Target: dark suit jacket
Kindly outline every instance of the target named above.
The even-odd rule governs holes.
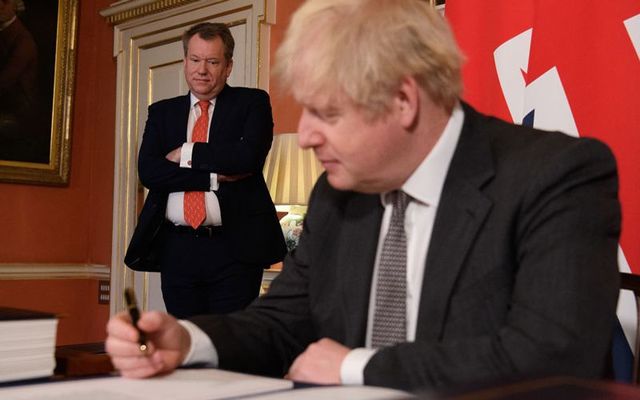
[[[190,104],[189,94],[161,101],[150,105],[138,162],[138,169],[141,183],[150,190],[125,257],[125,263],[135,270],[158,270],[155,249],[162,245],[167,198],[169,193],[181,191],[208,191],[210,186],[210,173],[231,175],[236,174],[251,173],[250,177],[233,182],[219,183],[218,197],[223,225],[233,244],[232,252],[238,260],[249,263],[268,265],[281,260],[287,251],[280,225],[262,173],[265,158],[271,146],[273,134],[273,122],[268,94],[260,89],[225,87],[217,97],[209,134],[209,142],[194,144],[191,169],[183,168],[165,158],[167,153],[185,143]]]
[[[432,233],[421,296],[415,341],[381,349],[370,359],[364,371],[365,383],[414,390],[502,378],[513,375],[560,374],[596,377],[602,373],[613,324],[618,290],[618,275],[616,257],[620,225],[616,167],[612,154],[601,142],[515,126],[481,115],[465,105],[465,123],[445,181]],[[244,311],[224,317],[201,317],[192,319],[209,334],[219,354],[221,368],[281,376],[307,344],[326,336],[353,348],[364,346],[372,273],[383,209],[379,196],[335,191],[322,176],[314,190],[298,249],[285,259],[284,270],[272,284],[269,293]]]

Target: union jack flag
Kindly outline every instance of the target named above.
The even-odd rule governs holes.
[[[618,163],[623,220],[623,226],[618,258],[620,271],[640,273],[640,152],[640,0],[595,1],[575,0],[447,0],[445,12],[460,46],[467,59],[463,72],[465,88],[464,99],[482,112],[510,121],[550,130],[560,130],[572,135],[596,137],[607,143],[613,151]],[[623,292],[619,300],[618,316],[625,335],[618,331],[622,344],[614,345],[615,361],[624,360],[627,364],[613,366],[618,380],[630,380],[631,346],[635,336],[635,303],[632,294]]]

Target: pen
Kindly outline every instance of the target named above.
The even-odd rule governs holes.
[[[139,334],[139,349],[141,352],[146,354],[148,347],[146,343],[146,336],[144,332],[137,326],[140,315],[137,305],[135,294],[132,288],[125,288],[124,295],[129,314],[131,318],[133,326],[136,328]]]

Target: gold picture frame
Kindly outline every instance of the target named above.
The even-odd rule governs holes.
[[[0,182],[52,185],[67,185],[69,177],[71,142],[71,127],[75,72],[77,19],[78,15],[78,0],[63,0],[42,2],[23,0],[16,2],[18,21],[14,21],[14,29],[28,30],[27,36],[31,37],[31,45],[36,53],[37,68],[33,68],[38,79],[28,81],[35,83],[33,93],[25,95],[24,82],[17,82],[3,93],[0,89]],[[25,117],[24,107],[18,110],[17,103],[31,107]],[[8,98],[12,103],[1,103]],[[34,13],[29,14],[30,6]],[[20,93],[11,92],[13,88]],[[24,15],[24,22],[19,19]]]

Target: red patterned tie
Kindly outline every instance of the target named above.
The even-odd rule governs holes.
[[[206,214],[204,192],[200,191],[191,191],[184,194],[184,216],[187,223],[195,229],[199,227],[206,218]],[[192,142],[206,142],[207,140],[208,118],[208,108],[210,104],[209,101],[201,101],[198,102],[201,110],[201,114],[194,126],[192,133]]]

